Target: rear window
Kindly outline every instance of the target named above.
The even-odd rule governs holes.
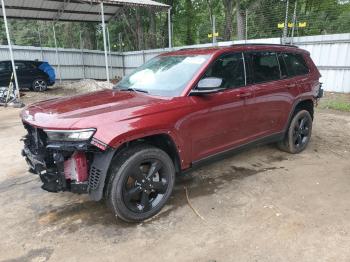
[[[276,53],[274,52],[257,52],[255,53],[250,53],[248,54],[251,66],[253,73],[253,82],[255,83],[259,83],[271,81],[280,79],[280,71]]]
[[[309,73],[309,69],[302,55],[300,54],[287,53],[283,53],[282,55],[284,59],[287,68],[288,74],[288,76],[292,76],[291,77],[300,75],[304,75]]]

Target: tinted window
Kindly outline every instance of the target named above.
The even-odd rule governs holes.
[[[239,87],[245,85],[244,67],[244,63],[243,58],[241,53],[236,53],[234,54],[227,54],[217,59],[210,67],[206,72],[204,77],[214,77],[223,79],[221,87],[224,88],[232,88]]]
[[[279,64],[277,58],[276,53],[272,52],[259,52],[255,53],[250,53],[250,60],[252,71],[253,69],[254,81],[255,83],[259,83],[264,82],[276,80],[280,79],[280,73]]]
[[[283,56],[285,62],[287,67],[289,77],[290,76],[294,76],[307,74],[309,71],[309,70],[304,59],[302,55],[298,54],[284,53]]]

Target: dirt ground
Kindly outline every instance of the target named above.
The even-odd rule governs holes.
[[[306,151],[298,155],[292,155],[278,151],[272,144],[246,151],[197,170],[177,182],[175,191],[170,201],[159,215],[146,222],[138,224],[128,224],[116,220],[102,203],[90,202],[86,196],[67,193],[54,194],[42,191],[38,177],[28,173],[26,164],[20,153],[22,146],[20,139],[24,132],[18,116],[20,109],[0,108],[0,233],[0,261],[188,261],[338,261],[350,261],[350,125],[350,114],[322,109],[316,111],[312,141]],[[25,103],[63,94],[55,89],[45,94],[28,93],[24,98]],[[200,213],[204,220],[197,216],[189,206],[183,186],[187,187],[192,206]]]

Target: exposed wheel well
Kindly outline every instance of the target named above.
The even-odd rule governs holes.
[[[310,114],[313,120],[314,116],[314,104],[312,100],[310,99],[306,100],[304,100],[298,103],[294,110],[293,116],[294,115],[301,110],[307,110]]]
[[[156,134],[158,135],[154,135],[145,137],[128,142],[124,143],[123,145],[119,147],[116,153],[117,154],[122,150],[124,150],[129,147],[139,144],[145,143],[146,144],[152,145],[161,149],[167,153],[173,161],[175,168],[177,174],[181,171],[181,167],[180,158],[178,152],[177,147],[173,140],[169,135],[165,134]]]

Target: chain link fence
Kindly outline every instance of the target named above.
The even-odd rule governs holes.
[[[350,33],[350,0],[266,0],[244,1],[232,1],[231,10],[227,10],[228,5],[222,4],[230,0],[223,0],[222,2],[216,1],[218,5],[214,7],[211,15],[209,10],[202,12],[208,8],[201,6],[198,10],[196,17],[192,24],[191,28],[182,25],[187,22],[185,17],[175,17],[173,34],[175,38],[175,46],[192,43],[187,38],[194,40],[192,44],[198,44],[223,41],[242,40],[269,38],[277,38],[285,39],[293,37],[345,33]],[[244,2],[238,6],[236,2]],[[232,12],[231,16],[226,13]]]

